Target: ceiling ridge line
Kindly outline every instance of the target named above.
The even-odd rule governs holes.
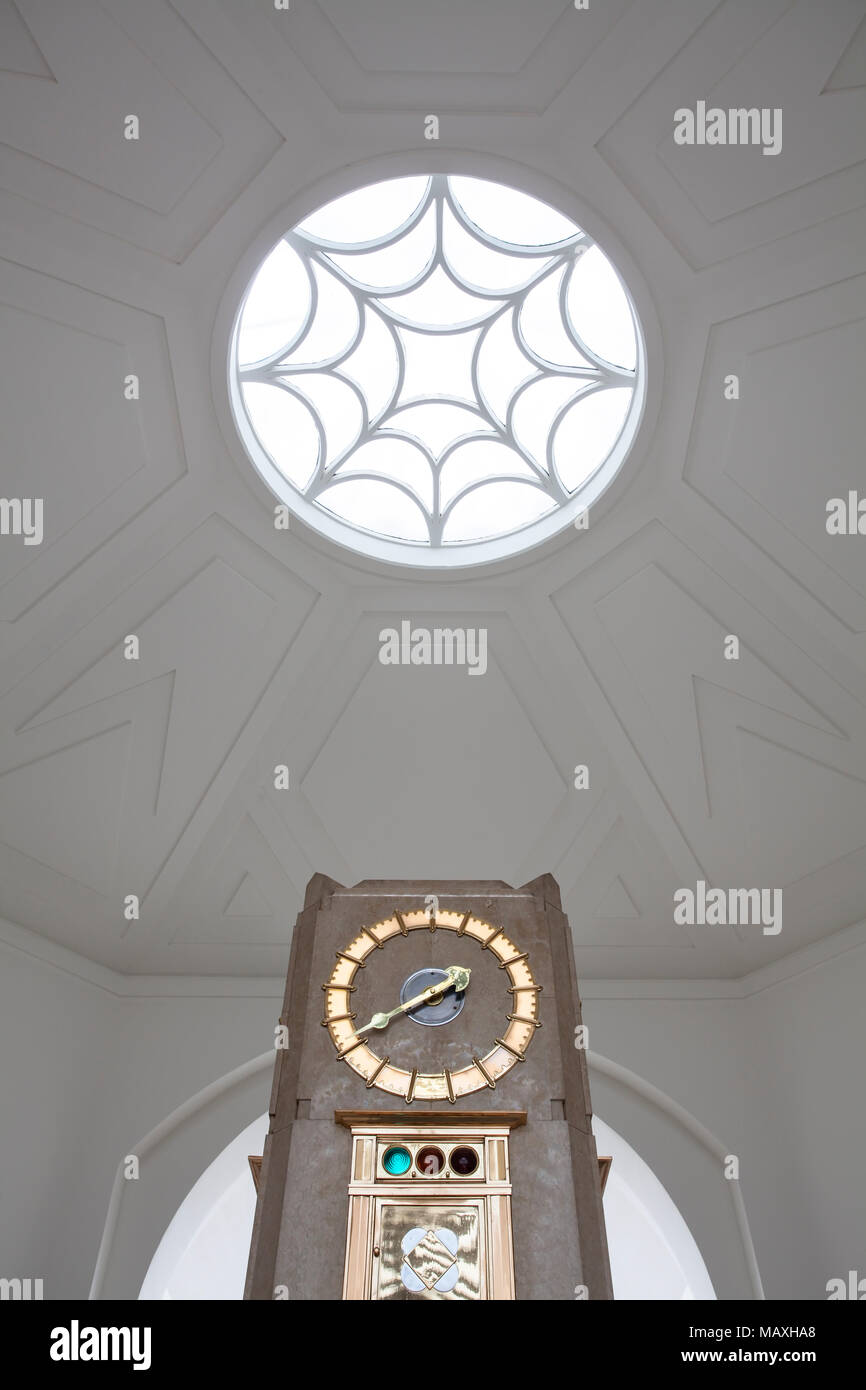
[[[0,948],[12,949],[56,970],[81,980],[117,998],[250,997],[282,999],[284,991],[284,976],[205,975],[128,973],[106,966],[29,928],[0,917]],[[662,1000],[713,998],[747,999],[802,975],[854,950],[866,947],[866,919],[862,919],[739,977],[621,978],[582,976],[582,996],[586,1001],[631,998]],[[351,891],[333,895],[352,897]],[[378,894],[382,898],[400,894]]]

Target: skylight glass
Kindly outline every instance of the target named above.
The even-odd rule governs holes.
[[[638,423],[642,395],[640,334],[630,297],[609,260],[586,232],[559,211],[515,188],[463,176],[434,175],[393,179],[356,190],[325,205],[284,235],[259,267],[246,293],[233,334],[230,370],[233,413],[247,452],[276,495],[315,529],[365,553],[421,565],[465,564],[518,552],[561,530],[577,516],[591,479],[593,501],[621,465]]]

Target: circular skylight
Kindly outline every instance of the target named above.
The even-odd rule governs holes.
[[[428,175],[383,181],[332,200],[281,237],[250,282],[231,337],[230,390],[235,421],[249,456],[276,496],[315,530],[369,556],[433,567],[474,563],[523,551],[578,520],[618,472],[638,425],[643,395],[641,339],[631,299],[608,259],[585,231],[556,209],[506,185],[460,176]]]

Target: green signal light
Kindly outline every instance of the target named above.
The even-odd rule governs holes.
[[[392,1146],[386,1150],[382,1160],[383,1166],[386,1172],[393,1176],[399,1176],[405,1174],[411,1166],[412,1160],[410,1152],[403,1146]]]

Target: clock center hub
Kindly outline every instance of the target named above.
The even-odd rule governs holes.
[[[436,967],[426,967],[411,974],[403,983],[400,994],[401,1003],[405,1003],[428,988],[441,983],[443,987],[425,1002],[409,1012],[408,1016],[413,1022],[426,1026],[441,1026],[453,1020],[461,1011],[465,1002],[465,992],[448,988],[449,978],[447,972]]]

